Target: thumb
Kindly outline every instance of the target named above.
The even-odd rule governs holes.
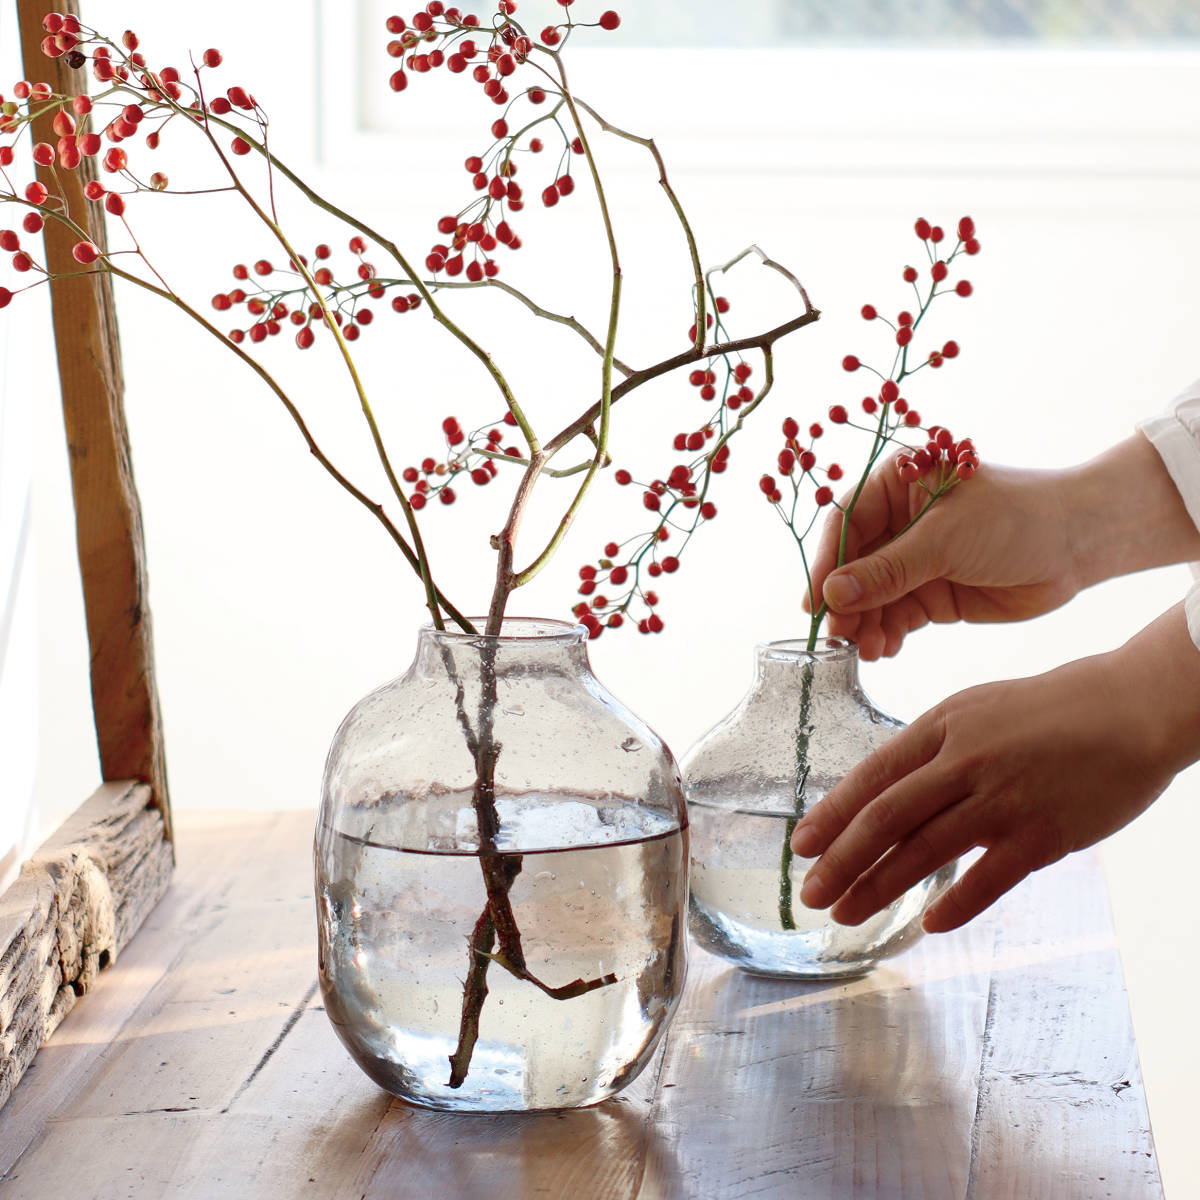
[[[933,548],[928,539],[916,537],[891,543],[877,551],[831,573],[823,583],[823,597],[832,611],[843,613],[854,613],[883,606],[896,601],[922,584],[938,576],[940,570],[934,560]]]

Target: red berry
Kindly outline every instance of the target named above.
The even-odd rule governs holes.
[[[830,409],[828,414],[830,421],[836,424],[846,423],[848,419],[848,414],[846,408],[841,405],[833,405]]]
[[[98,248],[91,241],[79,241],[72,247],[72,256],[78,262],[85,265],[95,262],[100,255]]]
[[[610,581],[615,585],[621,585],[625,583],[628,577],[628,571],[626,567],[622,566],[618,566],[613,568],[610,574]]]
[[[953,358],[957,356],[959,352],[959,346],[955,341],[951,340],[946,342],[942,349],[942,354],[947,358]]]
[[[846,355],[842,361],[843,369],[848,372],[852,372],[858,369],[861,365],[860,361],[855,355]]]
[[[715,504],[706,501],[700,505],[700,514],[703,519],[710,520],[714,518],[717,514],[717,510]]]
[[[958,223],[957,230],[959,238],[964,241],[971,240],[974,236],[975,226],[972,218],[968,216],[963,216]]]
[[[426,499],[424,495],[418,492],[409,497],[409,502],[412,509],[418,511],[424,507],[426,503]]]
[[[931,270],[931,276],[935,282],[940,282],[944,280],[949,272],[945,262],[939,260],[933,263]]]
[[[764,474],[759,481],[759,487],[763,494],[770,496],[776,489],[775,481],[772,476]]]
[[[821,437],[823,433],[823,427],[818,423],[813,423],[809,428],[809,434],[814,440]]]
[[[911,266],[907,266],[904,270],[903,277],[906,282],[912,283],[916,282],[918,275],[917,270]]]
[[[932,230],[929,222],[922,217],[915,222],[915,229],[917,236],[922,240],[928,240]]]
[[[897,330],[895,337],[896,343],[902,347],[906,346],[911,342],[913,334],[911,327],[903,326]]]
[[[962,462],[956,468],[956,474],[959,479],[964,481],[970,479],[975,472],[975,468],[970,462]]]
[[[13,293],[8,289],[6,287],[0,286],[0,309],[6,307],[11,301],[13,297]]]
[[[827,474],[830,479],[835,481],[841,479],[843,475],[843,471],[839,464],[830,464],[827,470]]]
[[[978,253],[980,249],[980,244],[977,239],[971,238],[964,243],[964,249],[967,254],[974,255]]]
[[[632,477],[629,471],[624,469],[618,469],[615,473],[614,477],[617,484],[622,486],[627,485],[632,482]]]
[[[877,311],[873,305],[867,304],[862,307],[861,312],[862,317],[867,320],[873,320],[878,316]]]
[[[899,465],[899,475],[902,481],[906,483],[915,483],[920,477],[920,469],[912,459],[902,461]]]
[[[955,290],[958,295],[964,297],[971,296],[973,289],[972,284],[966,279],[956,282]]]
[[[899,394],[898,386],[894,381],[889,379],[882,384],[879,397],[882,402],[886,404],[894,402],[897,398]]]
[[[610,31],[615,30],[620,25],[620,17],[615,11],[609,10],[601,14],[598,22],[601,28]]]
[[[944,236],[944,230],[939,226],[933,226],[930,235],[930,241],[936,244],[943,240]]]
[[[833,491],[827,486],[822,486],[816,489],[815,500],[818,506],[824,506],[830,503],[833,498]]]
[[[799,424],[791,417],[785,419],[782,425],[782,431],[785,437],[790,440],[796,437],[799,432]]]
[[[555,186],[551,185],[543,190],[540,196],[545,207],[552,207],[558,203],[559,199],[559,193]]]
[[[680,564],[678,558],[674,556],[666,556],[662,561],[662,568],[665,573],[673,573],[678,570]]]
[[[243,156],[250,153],[251,147],[242,137],[235,137],[231,144],[230,148],[233,154]]]

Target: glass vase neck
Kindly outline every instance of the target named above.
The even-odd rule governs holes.
[[[790,639],[760,644],[756,648],[756,670],[754,690],[767,686],[773,690],[805,687],[820,692],[858,690],[858,647],[845,639],[825,637],[817,639],[813,649],[809,651],[807,639]]]
[[[467,633],[457,629],[438,630],[427,624],[419,632],[416,665],[417,672],[444,671],[449,662],[462,675],[478,674],[482,664],[489,663],[497,674],[516,668],[576,673],[588,671],[587,632],[583,626],[555,620],[511,616],[502,622],[500,634]],[[484,626],[485,618],[470,618],[473,624]]]

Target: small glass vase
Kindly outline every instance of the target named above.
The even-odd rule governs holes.
[[[596,1104],[631,1082],[647,1064],[679,1001],[686,970],[687,820],[677,765],[663,743],[592,676],[582,627],[517,617],[505,621],[499,637],[422,629],[410,671],[366,696],[344,719],[328,755],[315,847],[320,979],[327,1012],[338,1035],[363,1070],[387,1091],[425,1108],[481,1112],[561,1109]]]
[[[756,975],[815,979],[859,976],[921,937],[920,918],[929,899],[953,879],[955,866],[945,867],[858,927],[840,927],[826,912],[806,909],[798,898],[804,876],[812,861],[793,856],[788,843],[797,819],[813,806],[858,762],[881,745],[903,724],[874,708],[858,685],[858,647],[841,639],[824,638],[811,653],[801,639],[759,645],[753,686],[737,708],[699,740],[682,763],[692,833],[690,928],[699,945]]]

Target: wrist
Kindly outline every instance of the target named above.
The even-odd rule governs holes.
[[[1109,656],[1114,670],[1114,694],[1123,706],[1131,734],[1146,750],[1146,761],[1173,774],[1200,759],[1200,652],[1189,633],[1182,603],[1167,612]]]
[[[1088,586],[1108,578],[1158,566],[1200,559],[1200,533],[1190,518],[1186,506],[1155,448],[1139,433],[1092,460],[1063,472],[1062,502],[1081,586]]]

